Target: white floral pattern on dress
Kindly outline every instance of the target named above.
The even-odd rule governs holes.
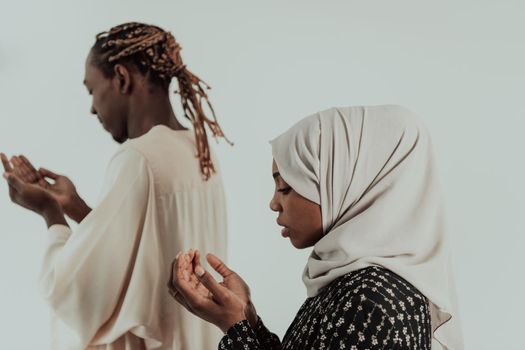
[[[321,291],[316,297],[308,298],[300,309],[281,342],[278,337],[267,329],[259,317],[256,329],[252,328],[246,320],[240,322],[230,328],[219,344],[219,350],[277,350],[360,349],[431,350],[431,327],[428,301],[415,287],[392,272],[382,267],[372,266],[350,273],[334,281]]]

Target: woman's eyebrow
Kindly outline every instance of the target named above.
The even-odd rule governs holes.
[[[274,179],[278,177],[279,175],[280,177],[280,173],[278,172],[274,172],[276,173],[272,173],[274,174],[272,175]]]

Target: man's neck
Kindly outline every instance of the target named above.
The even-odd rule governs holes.
[[[135,99],[135,103],[130,106],[130,116],[128,120],[128,137],[130,139],[139,137],[147,133],[152,128],[157,125],[164,125],[175,130],[182,130],[186,129],[176,118],[167,94],[153,94],[143,99],[139,98]]]

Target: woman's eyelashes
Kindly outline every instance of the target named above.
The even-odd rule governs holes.
[[[278,189],[278,192],[285,194],[287,194],[293,189],[289,186],[284,188]]]

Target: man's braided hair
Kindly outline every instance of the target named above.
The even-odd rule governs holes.
[[[181,101],[185,117],[190,120],[194,128],[197,150],[202,176],[207,180],[215,170],[210,156],[210,152],[205,125],[210,129],[215,138],[221,137],[231,144],[226,138],[218,122],[205,90],[210,88],[206,83],[187,69],[180,55],[181,47],[177,42],[172,34],[156,26],[133,22],[119,25],[97,35],[95,44],[92,49],[92,61],[103,73],[107,77],[114,77],[114,66],[118,63],[133,63],[141,73],[145,75],[155,84],[159,85],[167,90],[172,78],[176,78],[178,82]],[[207,117],[203,108],[203,101],[205,101],[211,112],[212,119]]]

